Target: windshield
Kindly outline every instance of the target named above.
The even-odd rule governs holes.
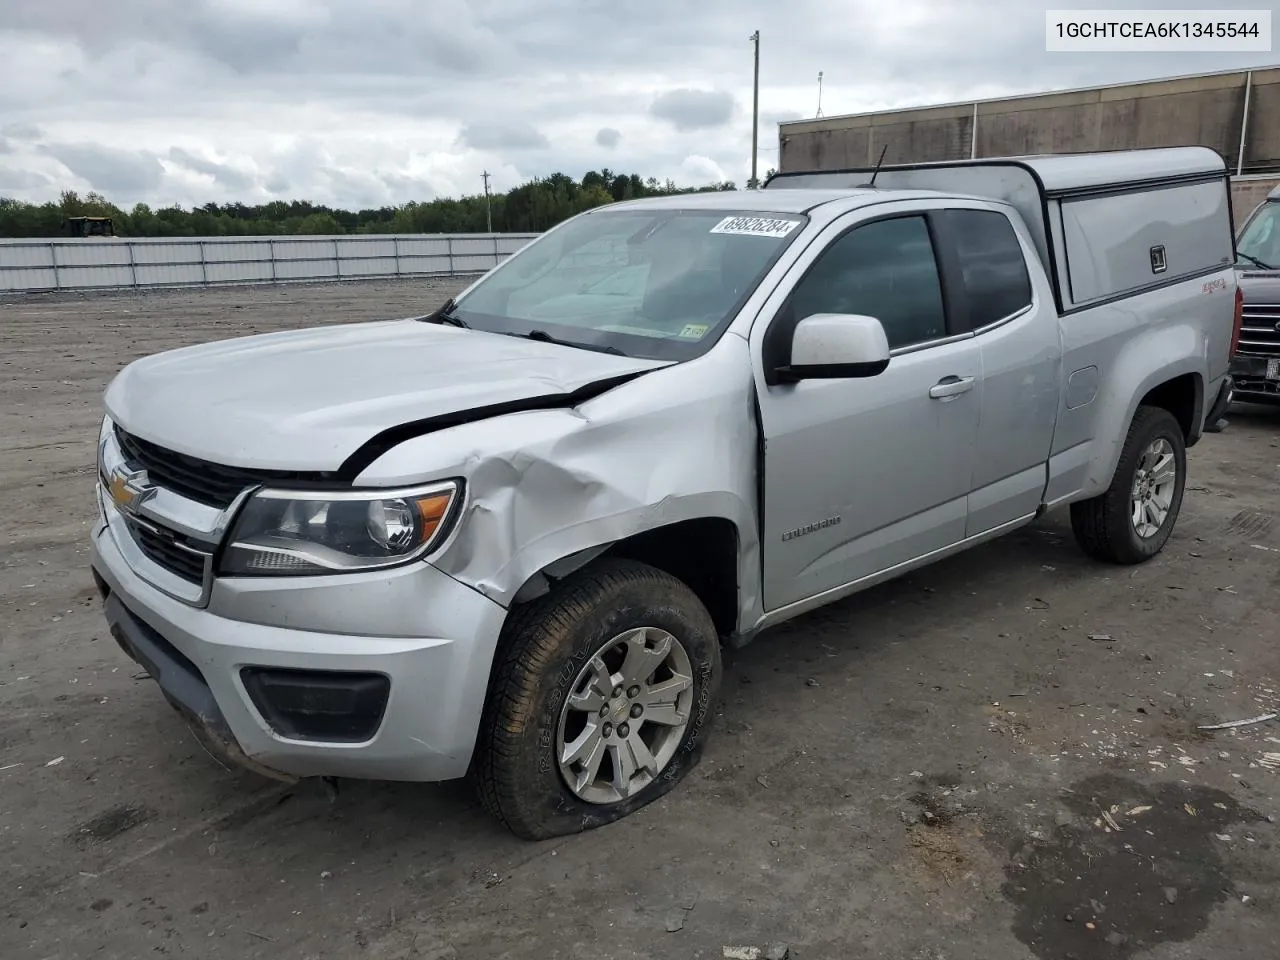
[[[1237,262],[1243,265],[1268,269],[1280,269],[1280,202],[1267,202],[1249,222],[1241,234],[1237,243],[1238,258]]]
[[[699,355],[712,344],[806,219],[802,215],[698,210],[599,211],[572,220],[522,249],[457,301],[448,315],[477,330],[563,341],[573,345],[647,358],[681,360]]]

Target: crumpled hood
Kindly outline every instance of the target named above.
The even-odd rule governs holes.
[[[500,405],[514,405],[569,394],[598,382],[668,365],[666,361],[639,359],[406,319],[342,325],[238,338],[170,351],[134,361],[115,378],[104,395],[107,412],[116,423],[134,435],[188,455],[231,466],[302,471],[334,471],[363,444],[385,430],[420,421]]]

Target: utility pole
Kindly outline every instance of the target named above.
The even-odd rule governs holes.
[[[489,182],[490,175],[487,171],[482,172],[486,203],[486,210],[487,232],[492,234],[493,230],[492,225],[491,206]]]
[[[822,98],[823,76],[823,71],[819,71],[817,76],[818,82],[818,103],[816,115],[817,119],[823,117],[822,108]]]
[[[757,167],[758,153],[759,86],[759,49],[760,33],[758,29],[748,38],[753,42],[754,48],[753,114],[752,139],[751,174],[749,189],[758,189]]]

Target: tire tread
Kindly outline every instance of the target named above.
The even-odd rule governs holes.
[[[548,594],[514,608],[505,626],[492,669],[489,694],[482,719],[473,773],[482,806],[516,835],[528,839],[540,839],[550,835],[541,828],[540,817],[522,801],[521,783],[517,781],[518,755],[524,746],[512,720],[528,714],[536,696],[536,689],[554,654],[565,644],[576,623],[589,616],[603,598],[625,586],[644,585],[664,592],[706,618],[707,629],[714,635],[714,626],[695,594],[685,583],[659,569],[634,561],[605,558],[556,583]]]
[[[1103,494],[1071,504],[1070,516],[1073,533],[1081,549],[1092,558],[1110,563],[1125,564],[1141,563],[1153,556],[1135,549],[1131,541],[1129,507],[1131,476],[1141,450],[1142,438],[1155,432],[1158,426],[1172,427],[1179,438],[1182,430],[1170,412],[1161,407],[1139,406],[1130,424],[1111,484]]]

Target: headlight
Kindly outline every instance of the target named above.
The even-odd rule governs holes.
[[[105,476],[104,451],[113,430],[113,424],[109,416],[104,416],[101,423],[97,440],[95,457],[96,477],[96,483],[93,494],[96,506],[99,523],[107,523],[107,517],[103,501],[103,497],[107,482]]]
[[[103,449],[108,439],[112,435],[114,425],[109,416],[104,415],[100,425],[97,441],[97,465],[100,474],[102,472],[103,462]]]
[[[383,491],[288,491],[262,490],[249,498],[237,519],[218,571],[225,575],[315,575],[378,569],[406,563],[422,556],[443,539],[454,516],[461,491],[456,481],[405,490]]]

